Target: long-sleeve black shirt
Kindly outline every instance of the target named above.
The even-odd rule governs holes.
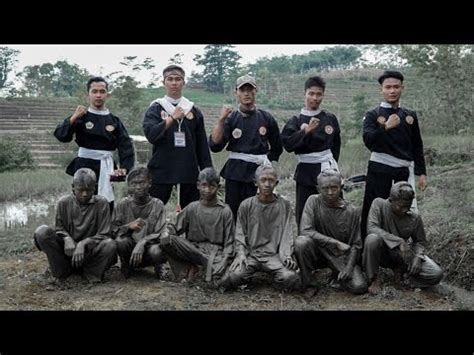
[[[291,117],[282,130],[281,137],[285,150],[299,154],[306,154],[315,152],[319,152],[330,149],[335,160],[338,161],[340,153],[341,141],[339,124],[336,116],[329,112],[323,110],[314,116],[307,116],[302,114]],[[312,186],[317,186],[317,177],[321,171],[321,164],[299,163],[296,168],[294,176],[294,180],[301,185]],[[303,124],[308,124],[312,117],[317,117],[320,121],[318,127],[312,132],[306,135]]]
[[[150,143],[153,144],[153,153],[148,165],[151,172],[154,183],[165,184],[173,184],[178,183],[193,184],[197,182],[199,171],[207,167],[212,167],[212,163],[204,123],[204,118],[202,112],[194,105],[191,111],[192,115],[192,119],[184,117],[181,124],[181,130],[185,135],[186,147],[175,147],[175,132],[178,132],[178,122],[174,121],[170,127],[165,130],[166,120],[162,118],[161,113],[166,111],[157,103],[153,103],[148,109],[145,114],[143,124],[143,128],[145,136]]]
[[[54,136],[61,142],[71,142],[75,134],[75,140],[79,147],[90,149],[112,151],[118,150],[120,168],[124,168],[130,171],[133,167],[135,158],[133,144],[124,125],[118,117],[110,113],[107,115],[100,115],[89,112],[79,118],[72,125],[70,122],[70,116],[57,126],[54,132]],[[89,167],[95,171],[100,169],[100,161],[91,161],[91,159],[75,158],[72,164],[76,161],[81,160],[85,161],[69,167],[67,172],[72,174],[81,167]],[[90,162],[90,165],[84,162]]]
[[[223,139],[220,143],[215,143],[209,138],[209,144],[211,151],[216,152],[222,151],[227,144],[226,150],[236,152],[258,155],[266,155],[270,161],[278,161],[279,158],[283,151],[278,124],[274,117],[269,113],[263,110],[257,109],[245,115],[238,111],[233,111],[226,119],[224,125]],[[258,164],[237,159],[229,159],[224,166],[221,172],[221,176],[227,179],[243,182],[253,182]]]
[[[423,151],[423,144],[420,131],[418,119],[415,111],[400,107],[396,109],[380,106],[366,113],[363,123],[363,142],[370,151],[388,154],[400,159],[414,161],[415,165],[415,175],[426,175],[425,161]],[[377,121],[380,116],[384,117],[385,121],[393,114],[397,114],[400,118],[400,124],[395,128],[385,131],[383,124]],[[408,116],[412,117],[407,120]]]

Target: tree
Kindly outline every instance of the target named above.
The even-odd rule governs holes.
[[[182,65],[183,63],[183,58],[184,54],[182,53],[178,53],[176,54],[168,60],[168,64],[171,65],[173,64],[178,65]]]
[[[224,92],[224,84],[230,81],[237,76],[240,69],[239,61],[242,57],[233,49],[234,45],[207,45],[204,49],[204,55],[195,55],[194,60],[198,66],[204,66],[204,70],[202,76],[203,82],[208,91],[217,92]]]
[[[455,133],[461,130],[469,130],[474,112],[474,105],[472,93],[472,83],[474,79],[474,45],[402,45],[400,49],[400,56],[406,60],[416,71],[424,81],[433,83],[428,91],[426,87],[420,89],[430,94],[431,98],[428,112],[430,119],[436,118],[437,125],[446,132]]]
[[[17,57],[20,53],[20,51],[7,47],[0,47],[0,90],[9,86],[9,84],[7,81],[9,74],[13,69],[14,66],[18,61]]]
[[[81,92],[85,92],[85,85],[90,75],[86,69],[80,67],[76,64],[71,64],[65,61],[58,61],[54,64],[46,63],[40,65],[26,66],[20,74],[24,82],[24,90],[26,95],[31,96],[43,96],[47,97],[58,96],[74,96]]]

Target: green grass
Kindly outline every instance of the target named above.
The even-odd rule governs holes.
[[[0,181],[2,181],[2,188],[0,191],[0,201],[14,201],[21,198],[42,197],[40,196],[65,193],[71,190],[72,177],[66,174],[63,170],[55,169],[49,170],[33,170],[17,172],[5,172],[0,174]]]

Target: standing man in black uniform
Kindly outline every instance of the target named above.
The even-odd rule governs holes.
[[[132,142],[125,127],[118,117],[110,113],[105,104],[110,95],[108,91],[108,84],[103,77],[91,77],[87,83],[87,89],[90,105],[87,109],[83,106],[78,106],[75,112],[56,127],[54,134],[57,139],[62,142],[70,142],[75,134],[77,143],[79,147],[78,156],[67,166],[66,173],[72,176],[79,168],[91,168],[97,176],[98,185],[97,194],[106,198],[113,210],[114,195],[110,177],[114,180],[124,179],[128,171],[133,168],[135,156]],[[113,160],[113,152],[118,149],[120,164],[119,170]]]
[[[239,106],[237,110],[228,105],[223,106],[220,117],[212,131],[209,141],[210,151],[217,152],[222,151],[226,146],[230,153],[228,159],[221,172],[221,176],[226,179],[225,186],[225,201],[230,207],[234,216],[234,221],[237,217],[237,212],[241,202],[248,197],[256,196],[257,188],[255,181],[255,173],[258,166],[263,165],[270,166],[272,161],[278,161],[283,149],[278,124],[274,117],[269,113],[256,107],[256,99],[257,87],[255,79],[248,74],[238,78],[236,84],[236,95],[239,101]]]
[[[392,184],[401,181],[408,181],[415,191],[415,175],[419,175],[418,184],[419,190],[424,191],[427,185],[425,161],[423,151],[423,144],[416,112],[400,106],[400,98],[404,88],[403,84],[404,76],[398,71],[386,71],[377,79],[381,86],[381,94],[384,100],[378,107],[366,113],[363,123],[363,142],[372,153],[369,160],[362,213],[361,228],[361,233],[364,240],[367,233],[367,219],[372,202],[376,198],[388,199],[391,190]],[[416,197],[411,208],[416,212]]]
[[[284,148],[289,152],[294,152],[298,160],[298,164],[295,171],[294,178],[296,182],[296,203],[295,212],[298,231],[304,207],[309,196],[318,193],[317,186],[319,173],[326,169],[332,169],[339,170],[337,162],[339,158],[341,144],[340,129],[337,118],[334,114],[320,108],[324,96],[326,84],[322,78],[317,75],[306,80],[305,85],[305,106],[298,116],[291,117],[282,130],[281,136]]]
[[[180,188],[179,204],[182,209],[193,201],[199,200],[199,192],[196,185],[199,171],[212,166],[211,158],[205,130],[203,114],[194,104],[182,95],[182,91],[185,84],[185,72],[180,66],[170,65],[163,70],[163,82],[167,95],[154,101],[147,110],[144,117],[143,126],[145,137],[153,146],[153,154],[148,164],[148,168],[152,175],[152,185],[150,191],[151,196],[159,198],[165,205],[169,200],[173,186],[178,184]]]

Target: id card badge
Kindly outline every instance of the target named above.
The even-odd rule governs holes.
[[[186,147],[185,133],[183,132],[174,132],[174,146],[177,147]]]

